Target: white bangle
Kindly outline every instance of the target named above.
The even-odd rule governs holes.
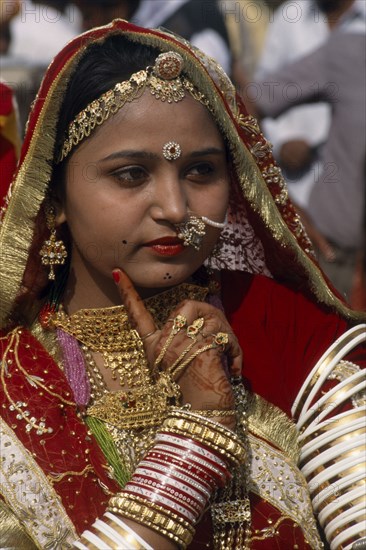
[[[99,550],[107,550],[105,546],[105,542],[100,539],[96,535],[91,532],[87,530],[82,533],[82,537],[87,541],[91,543]]]
[[[326,417],[338,406],[346,401],[354,395],[364,390],[365,382],[365,370],[360,370],[340,383],[335,386],[316,402],[313,405],[305,414],[301,416],[297,424],[299,431],[306,424],[312,425],[317,424]],[[338,393],[339,395],[337,401],[333,401],[332,398]],[[352,387],[345,391],[343,390],[352,383]]]
[[[359,447],[360,451],[359,451],[361,455],[362,451],[365,445],[365,435],[364,433],[352,439],[344,441],[340,443],[325,450],[312,459],[308,462],[302,468],[302,473],[307,477],[315,471],[317,471],[319,467],[327,468],[326,464],[338,457],[343,456],[352,450],[356,451]]]
[[[322,383],[328,376],[335,366],[348,352],[365,339],[366,333],[366,324],[361,324],[352,328],[339,337],[326,351],[318,361],[307,377],[295,400],[291,410],[292,416],[296,416],[296,412],[307,389],[312,386],[312,381],[318,372],[321,366],[325,365],[320,375],[321,381],[319,384],[319,378],[315,383],[315,388],[310,389],[310,393],[301,409],[302,410],[301,417],[305,413],[310,405],[310,400],[320,388]],[[332,354],[343,342],[344,344],[339,352],[332,358]],[[301,424],[297,424],[299,429],[303,425],[303,421],[301,419]]]
[[[363,519],[364,517],[364,503],[362,502],[355,506],[350,509],[343,512],[336,517],[325,526],[324,532],[327,538],[332,539],[333,535],[337,530],[341,530],[342,533],[348,529],[343,529],[343,527],[348,525],[352,522],[354,523],[358,518]]]
[[[342,515],[342,510],[349,508],[349,505],[353,503],[357,500],[365,496],[365,487],[363,483],[363,486],[357,487],[348,492],[340,497],[336,499],[326,506],[323,509],[318,515],[319,521],[323,526],[328,517],[333,515],[333,513],[338,511],[337,519],[340,519]]]
[[[352,459],[348,458],[344,459],[329,467],[322,471],[309,481],[309,485],[312,487],[320,487],[323,483],[336,476],[353,468],[361,465],[364,472],[364,468],[365,456],[361,455]]]
[[[319,435],[320,436],[316,437],[303,446],[301,450],[301,457],[302,463],[310,456],[315,452],[324,447],[335,441],[340,438],[348,434],[356,433],[356,436],[359,429],[364,431],[365,427],[365,421],[363,417],[351,423],[339,426]]]
[[[141,546],[145,550],[155,550],[145,541],[128,525],[120,518],[111,512],[107,512],[103,515],[127,532],[130,536],[132,540],[128,541],[130,545],[129,548],[131,548],[131,543],[134,538]]]
[[[342,424],[346,423],[350,416],[352,422],[355,417],[363,419],[366,412],[366,405],[362,406],[356,408],[358,409],[353,408],[337,415],[331,419],[327,419],[322,422],[309,425],[300,435],[299,433],[298,441],[301,442],[308,439],[312,440],[314,438],[311,437],[314,433],[321,432],[324,430],[328,431],[329,427],[334,424],[337,428],[338,424]]]
[[[359,538],[355,541],[352,542],[343,549],[345,550],[365,550],[366,548],[366,536],[362,535],[361,538]],[[363,528],[363,533],[366,535],[366,524],[364,530]]]
[[[358,472],[352,473],[340,478],[340,480],[336,482],[336,487],[332,484],[323,489],[321,492],[314,497],[313,502],[314,511],[317,512],[319,508],[323,509],[322,504],[335,494],[335,490],[337,493],[341,492],[351,486],[361,484],[363,485],[364,481],[364,468]]]
[[[102,520],[98,519],[93,525],[94,529],[95,528],[109,538],[113,543],[118,544],[118,548],[121,547],[120,545],[126,543],[126,540],[124,536],[120,534],[116,531],[110,526]]]
[[[347,529],[346,529],[334,538],[330,545],[331,550],[337,550],[341,548],[341,544],[346,542],[348,538],[351,539],[355,536],[359,536],[361,532],[362,533],[366,533],[366,521],[360,521],[360,522]],[[352,545],[356,542],[354,541]]]

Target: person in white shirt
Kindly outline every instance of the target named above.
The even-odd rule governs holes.
[[[224,21],[217,4],[214,0],[207,2],[199,0],[142,0],[139,8],[133,17],[133,22],[144,27],[156,28],[162,26],[188,39],[192,44],[217,61],[227,73],[231,73],[231,56],[228,36]]]
[[[326,42],[332,29],[352,19],[360,13],[365,13],[365,0],[298,0],[284,2],[276,11],[269,26],[262,57],[257,70],[256,79],[262,81],[265,74],[273,72],[298,59],[314,51]],[[300,105],[292,108],[276,120],[267,118],[263,122],[263,129],[274,147],[274,153],[284,172],[289,185],[289,192],[294,202],[306,211],[311,190],[322,170],[318,155],[319,149],[326,140],[329,131],[331,111],[330,106],[324,103],[311,105]],[[301,92],[295,84],[285,89],[290,104]],[[275,86],[276,82],[267,84]]]

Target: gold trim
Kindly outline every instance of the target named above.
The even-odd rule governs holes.
[[[38,548],[29,537],[23,526],[7,505],[0,498],[0,522],[1,544],[3,548],[6,548],[20,550],[35,550]]]
[[[81,56],[79,51],[67,63],[57,76],[52,84],[37,121],[31,140],[27,154],[20,168],[11,190],[12,196],[0,227],[0,243],[3,260],[0,266],[1,293],[0,298],[0,326],[6,326],[21,286],[23,277],[34,235],[35,220],[45,196],[47,187],[50,180],[52,169],[49,161],[53,159],[57,124],[57,116],[68,82],[68,73],[72,68],[72,63],[76,57]],[[35,152],[41,150],[42,160]]]
[[[313,549],[320,550],[324,547],[320,540],[313,512],[307,483],[303,475],[297,467],[283,452],[279,451],[253,435],[249,433],[249,441],[251,452],[250,491],[268,502],[283,515],[289,518],[301,528],[306,539]]]
[[[294,463],[298,463],[300,455],[300,449],[298,441],[298,431],[295,424],[289,419],[287,415],[277,407],[263,399],[262,397],[256,394],[252,394],[248,400],[248,428],[250,432],[273,444],[287,455]]]
[[[0,485],[2,494],[9,507],[20,520],[35,543],[41,548],[46,548],[50,542],[65,550],[72,547],[72,543],[77,537],[75,529],[58,496],[48,481],[46,476],[36,462],[4,420],[0,416],[0,429],[2,449],[2,459],[0,463]],[[39,519],[42,518],[41,525]]]

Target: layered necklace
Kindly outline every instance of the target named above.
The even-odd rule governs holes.
[[[87,417],[101,421],[111,435],[120,453],[123,449],[128,470],[133,471],[134,466],[154,437],[155,431],[167,414],[169,406],[180,403],[180,387],[163,372],[152,372],[149,366],[144,352],[143,343],[137,331],[131,327],[125,307],[121,306],[93,309],[83,309],[71,315],[67,314],[63,307],[59,306],[58,311],[53,313],[50,323],[56,330],[63,357],[63,368],[74,393],[76,402],[86,406]],[[209,289],[193,284],[185,283],[145,300],[145,306],[152,315],[158,328],[163,326],[172,310],[185,299],[204,301]],[[102,371],[94,357],[100,356],[105,371],[109,372],[113,381],[117,382],[119,389],[111,392],[107,387]],[[83,389],[87,385],[88,390]]]

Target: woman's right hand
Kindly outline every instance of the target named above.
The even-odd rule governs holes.
[[[232,376],[237,377],[241,375],[242,357],[240,346],[227,320],[222,312],[210,304],[188,300],[181,303],[170,315],[169,319],[161,330],[157,328],[154,321],[127,275],[121,270],[115,270],[113,274],[121,294],[121,299],[127,310],[131,324],[141,336],[150,368],[154,370],[157,359],[161,359],[158,366],[160,370],[167,372],[177,363],[177,367],[172,373],[173,377],[179,384],[182,394],[182,404],[190,403],[194,410],[226,410],[234,408],[234,399],[229,378]],[[179,316],[186,319],[186,324],[171,338],[174,320]],[[202,325],[194,339],[187,334],[187,327],[198,319],[202,320],[196,323]],[[220,334],[227,335],[228,342],[225,347],[215,343],[215,339],[220,341]],[[193,359],[184,366],[189,358]],[[225,425],[229,425],[226,417]],[[189,351],[184,355],[188,347]]]

